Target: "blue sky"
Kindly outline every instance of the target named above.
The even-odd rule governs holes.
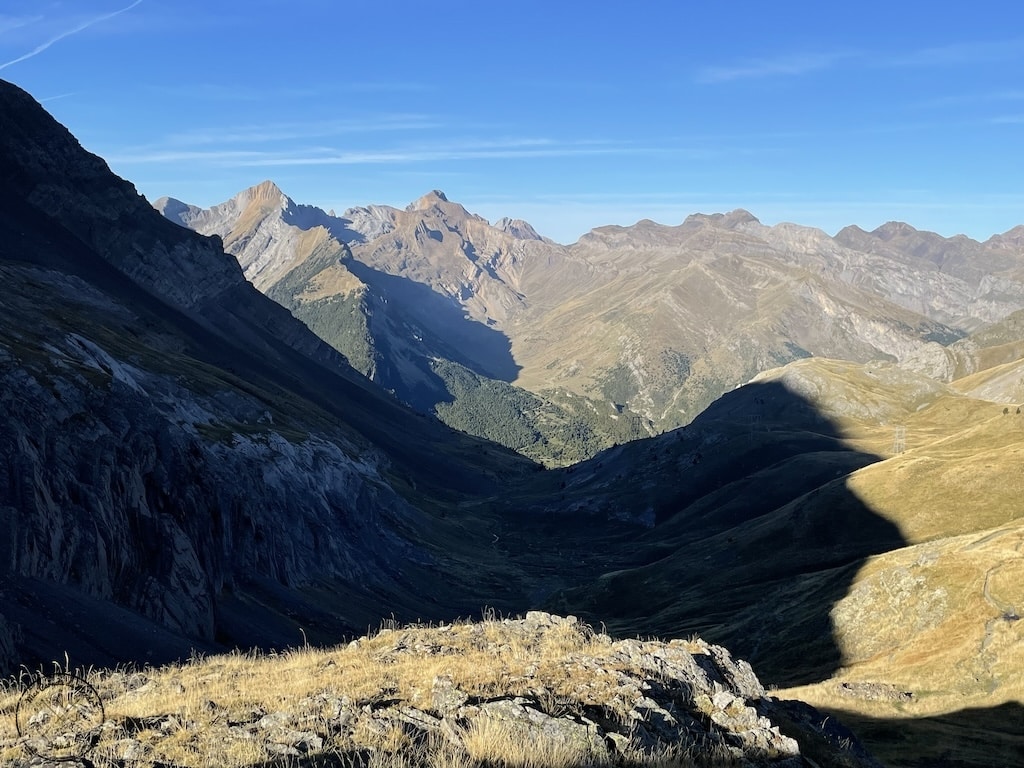
[[[893,218],[941,233],[984,239],[1024,221],[1024,4],[978,0],[972,3],[670,2],[406,2],[352,3],[333,0],[256,0],[212,3],[187,0],[6,0],[0,10],[0,76],[28,90],[81,140],[151,200],[165,194],[207,207],[269,177],[299,202],[337,209],[377,202],[402,207],[434,187],[492,221],[504,215],[528,219],[541,233],[566,243],[599,224],[630,224],[644,217],[674,225],[691,213],[746,208],[768,224],[789,220],[834,232],[850,223],[871,229]]]

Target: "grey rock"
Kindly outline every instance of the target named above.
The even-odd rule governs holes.
[[[292,748],[299,754],[305,754],[322,750],[324,741],[320,736],[312,732],[306,731],[282,731],[275,733],[272,737],[276,743],[286,745]]]
[[[293,722],[293,715],[287,712],[282,711],[265,715],[256,722],[255,726],[260,729],[265,730],[277,729],[286,726]]]
[[[439,676],[434,678],[431,693],[431,709],[443,716],[449,716],[465,704],[470,696],[456,687],[450,676]]]

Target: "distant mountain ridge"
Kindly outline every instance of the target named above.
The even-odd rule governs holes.
[[[880,358],[945,381],[975,367],[969,346],[949,347],[970,333],[1024,306],[1024,251],[1015,244],[1021,232],[1012,231],[980,243],[964,237],[944,238],[904,224],[888,223],[870,233],[848,226],[833,238],[819,230],[793,224],[764,225],[743,209],[724,214],[692,214],[681,225],[667,226],[645,219],[630,227],[600,226],[566,247],[540,237],[527,223],[502,219],[495,226],[434,190],[402,210],[378,205],[351,209],[338,216],[296,204],[268,181],[206,211],[164,198],[155,205],[174,221],[223,238],[251,281],[293,311],[365,373],[417,408],[433,412],[453,425],[522,450],[528,440],[488,431],[466,406],[466,391],[480,400],[482,385],[503,410],[533,413],[547,408],[550,415],[518,425],[536,437],[527,452],[542,460],[565,448],[552,423],[571,431],[591,431],[593,448],[687,423],[717,397],[761,372],[810,355],[865,362]],[[478,380],[467,391],[453,381],[452,363]]]
[[[271,182],[265,182],[205,211],[165,198],[155,204],[172,221],[221,238],[255,285],[284,306],[342,353],[362,373],[420,411],[434,413],[449,425],[497,441],[535,458],[553,463],[571,463],[612,444],[651,434],[641,419],[625,409],[574,393],[532,392],[510,385],[520,372],[500,327],[524,310],[519,264],[533,260],[532,251],[553,247],[526,223],[507,220],[495,228],[435,190],[401,210],[380,205],[351,209],[339,216],[296,204]]]

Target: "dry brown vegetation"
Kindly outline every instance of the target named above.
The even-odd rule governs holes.
[[[431,766],[442,767],[500,765],[515,768],[567,768],[571,766],[608,764],[607,756],[557,739],[546,741],[510,722],[481,717],[443,737],[417,739],[399,725],[364,719],[353,728],[346,727],[346,711],[397,701],[429,708],[438,680],[450,681],[454,689],[479,698],[543,692],[553,713],[564,698],[585,683],[598,693],[605,678],[612,697],[613,643],[607,636],[579,631],[577,624],[557,626],[534,637],[510,634],[499,619],[434,627],[384,628],[374,635],[334,649],[299,648],[278,654],[228,654],[157,669],[95,670],[83,673],[104,701],[106,722],[89,757],[98,766],[122,765],[125,760],[192,768],[310,765]],[[13,713],[24,685],[8,680],[0,694],[0,765],[15,765],[29,756],[22,741],[16,738]],[[665,749],[653,754],[636,753],[635,764],[655,767],[693,764],[684,749]],[[583,655],[605,661],[588,667],[571,662]]]

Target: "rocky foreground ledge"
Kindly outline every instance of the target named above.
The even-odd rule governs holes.
[[[769,697],[747,662],[734,660],[726,650],[698,639],[663,642],[613,639],[572,618],[531,611],[523,619],[491,619],[475,623],[387,628],[336,649],[298,649],[279,654],[214,657],[156,670],[97,672],[87,676],[103,703],[103,719],[86,738],[81,760],[59,765],[263,768],[294,766],[503,766],[527,768],[585,766],[878,766],[849,731],[807,705]],[[0,695],[0,765],[46,766],[48,746],[15,736],[14,712],[21,690],[12,683]]]

